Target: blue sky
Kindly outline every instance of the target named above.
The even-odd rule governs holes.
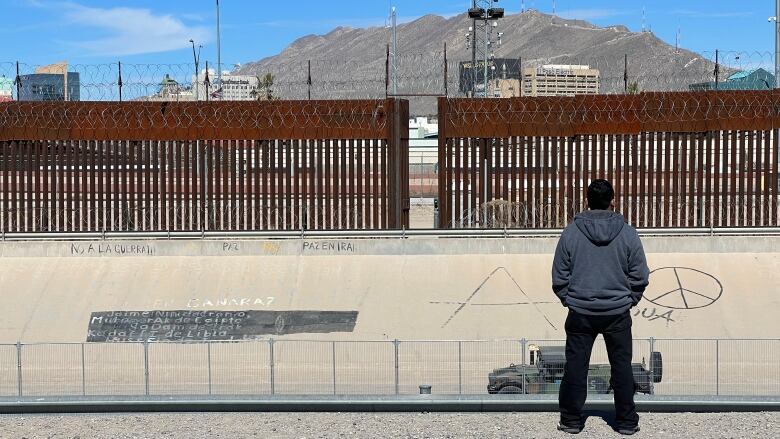
[[[4,20],[0,32],[0,62],[21,61],[27,64],[43,64],[64,60],[77,64],[102,64],[119,60],[129,63],[188,63],[193,59],[189,41],[191,37],[204,46],[202,60],[216,61],[215,0],[66,0],[0,0]],[[259,0],[220,0],[222,16],[222,64],[244,63],[275,54],[298,37],[310,34],[323,34],[339,25],[359,27],[384,25],[390,4],[396,4],[401,20],[407,21],[428,13],[450,16],[465,11],[470,0],[301,0],[294,2]],[[585,19],[598,25],[623,24],[636,31],[642,28],[642,6],[646,8],[647,23],[659,37],[674,45],[678,25],[682,31],[682,46],[695,51],[740,51],[766,57],[774,50],[773,26],[766,19],[774,13],[774,0],[751,0],[735,1],[713,0],[556,0],[557,13],[567,18]],[[525,6],[551,13],[554,0],[525,0]],[[521,9],[522,0],[502,0],[498,3],[511,14]]]

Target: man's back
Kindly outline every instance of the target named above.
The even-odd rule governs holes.
[[[591,315],[613,315],[622,313],[638,302],[645,287],[649,275],[642,246],[636,230],[625,223],[623,216],[613,211],[605,210],[588,210],[577,215],[573,223],[564,230],[558,245],[553,266],[553,289],[566,306],[579,313]]]

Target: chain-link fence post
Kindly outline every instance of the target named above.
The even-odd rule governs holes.
[[[17,341],[16,345],[17,357],[17,374],[18,394],[19,398],[23,396],[23,392],[22,387],[23,389],[22,378],[22,345],[20,341]]]
[[[624,67],[623,76],[624,90],[623,88],[624,94],[628,94],[628,67],[627,54],[624,54]]]
[[[715,367],[716,389],[716,396],[719,395],[719,339],[715,339]]]
[[[444,97],[448,97],[449,92],[448,85],[448,63],[447,48],[447,44],[445,40],[444,45],[443,58],[444,92]]]
[[[148,347],[148,340],[144,340],[143,344],[144,360],[144,377],[145,395],[150,395],[149,388],[149,370]]]
[[[462,341],[458,341],[458,380],[459,394],[463,394],[462,387]]]
[[[524,366],[526,365],[526,361],[527,341],[524,337],[520,340],[521,350],[521,360],[522,358],[521,364]],[[522,393],[525,394],[527,393],[525,372],[526,368],[522,367]]]
[[[395,383],[395,394],[398,395],[399,393],[399,348],[400,342],[397,338],[393,341],[394,349],[394,357],[395,379],[394,377]]]
[[[715,51],[715,67],[714,71],[715,81],[715,90],[719,90],[719,76],[720,70],[719,55],[719,51],[717,48]]]
[[[269,357],[270,379],[270,391],[272,395],[275,394],[275,389],[274,352],[274,342],[273,338],[269,338]]]
[[[655,341],[654,337],[650,337],[649,340],[649,348],[650,352],[649,356],[650,360],[650,364],[648,364],[648,368],[650,371],[650,382],[654,384],[654,376],[655,372],[654,365],[652,361],[653,351],[654,353],[655,347]]]
[[[308,96],[308,100],[311,100],[312,83],[311,64],[311,60],[308,60],[308,71],[307,84]]]
[[[336,342],[332,341],[332,375],[333,394],[336,395]]]
[[[22,96],[21,92],[22,88],[22,82],[20,72],[20,68],[18,60],[16,63],[16,73],[15,84],[17,93],[16,97],[17,101],[22,101]]]
[[[85,360],[85,346],[83,342],[81,344],[81,361],[82,383],[82,395],[86,397],[86,383]]]
[[[119,102],[123,102],[123,90],[122,69],[122,65],[120,60],[118,63],[118,78],[117,82],[119,95]]]
[[[207,354],[208,376],[208,394],[211,395],[212,393],[212,373],[211,350],[211,342],[207,342]]]

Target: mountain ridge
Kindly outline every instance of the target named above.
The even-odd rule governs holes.
[[[697,53],[669,45],[650,32],[632,32],[622,23],[601,27],[583,20],[570,20],[531,10],[521,13],[508,15],[499,22],[498,31],[503,32],[502,45],[495,50],[495,58],[522,58],[523,67],[534,67],[544,64],[586,64],[601,71],[601,92],[606,93],[621,93],[624,86],[624,56],[627,56],[629,83],[637,82],[640,90],[657,91],[686,90],[689,83],[713,80],[714,63]],[[386,48],[390,38],[390,30],[384,27],[357,28],[339,26],[322,35],[310,34],[295,40],[278,54],[245,64],[235,72],[241,74],[274,74],[281,97],[302,98],[300,85],[307,82],[308,61],[312,63],[312,97],[320,99],[384,96]],[[443,47],[447,45],[448,71],[448,89],[452,97],[458,90],[458,63],[471,59],[471,51],[466,46],[465,35],[472,23],[465,13],[449,18],[428,14],[398,26],[398,60],[399,92],[404,93],[442,93],[444,89]],[[722,66],[722,79],[734,71]]]

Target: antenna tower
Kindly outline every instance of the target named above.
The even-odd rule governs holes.
[[[676,36],[676,40],[675,53],[679,53],[681,36],[681,31],[679,27],[678,27]]]
[[[469,13],[472,18],[472,25],[466,39],[471,43],[471,95],[488,97],[489,82],[495,77],[495,66],[493,62],[495,55],[494,51],[500,46],[503,33],[497,31],[498,19],[503,17],[504,10],[496,7],[499,0],[472,0],[472,7]],[[472,10],[476,14],[471,15]],[[477,14],[481,10],[481,15]]]

